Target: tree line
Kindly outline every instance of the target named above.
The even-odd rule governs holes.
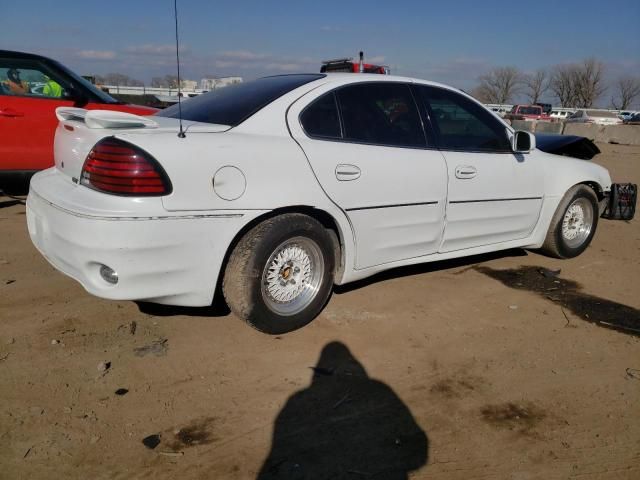
[[[95,83],[101,85],[133,86],[145,86],[144,82],[121,73],[110,73],[103,75],[94,75]],[[167,75],[160,77],[152,77],[150,87],[169,88],[177,88],[178,84],[178,77],[174,75]]]
[[[551,92],[562,107],[585,108],[593,107],[604,95],[606,91],[610,91],[610,107],[620,110],[629,109],[640,96],[640,78],[628,76],[620,77],[613,85],[607,86],[605,82],[605,68],[602,62],[594,58],[588,58],[579,63],[558,65],[549,69],[539,69],[532,73],[526,74],[512,66],[495,68],[478,78],[478,84],[470,93],[483,103],[506,104],[510,103],[516,95],[524,95],[531,104],[538,103],[547,92]]]

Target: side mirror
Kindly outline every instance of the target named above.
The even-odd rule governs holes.
[[[512,149],[514,153],[529,153],[530,151],[535,149],[536,145],[535,137],[532,133],[525,131],[515,131],[512,140]]]

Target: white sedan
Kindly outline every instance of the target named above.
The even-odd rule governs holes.
[[[623,123],[623,120],[616,114],[610,111],[598,110],[578,110],[566,118],[566,123],[582,123],[602,125],[619,125]]]
[[[347,283],[396,267],[518,247],[541,250],[562,259],[579,255],[591,243],[598,221],[600,206],[612,187],[608,171],[592,162],[549,154],[536,149],[534,135],[513,129],[471,97],[450,87],[411,78],[362,74],[302,74],[267,77],[199,96],[182,104],[182,135],[177,105],[152,117],[68,108],[58,108],[59,123],[55,141],[55,167],[33,176],[27,204],[28,227],[33,243],[56,268],[80,282],[88,292],[104,298],[189,306],[209,306],[219,286],[232,311],[260,331],[276,334],[298,329],[319,315],[336,284]]]

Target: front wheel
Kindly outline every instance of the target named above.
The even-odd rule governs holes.
[[[598,215],[599,211],[598,200],[594,192],[590,187],[583,185],[576,185],[566,192],[556,211],[550,225],[542,250],[552,256],[559,258],[572,258],[581,254],[589,245],[595,233],[598,221]]]
[[[246,233],[234,249],[228,261],[223,280],[223,292],[228,305],[235,314],[260,331],[271,334],[278,334],[293,331],[309,323],[320,313],[332,291],[335,260],[331,238],[325,228],[313,218],[300,214],[285,214],[262,222]]]

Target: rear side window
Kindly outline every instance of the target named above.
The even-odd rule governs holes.
[[[322,74],[297,74],[266,77],[252,81],[224,87],[188,100],[182,104],[182,118],[186,120],[208,123],[236,126],[267,105],[285,94],[303,85],[324,77]],[[177,104],[155,114],[161,117],[179,118],[179,108]]]
[[[341,132],[340,123],[335,94],[331,92],[321,97],[305,109],[300,117],[301,123],[306,133],[312,137],[336,139],[341,138]]]
[[[440,148],[452,150],[473,151],[511,152],[511,146],[506,133],[506,127],[485,109],[476,103],[457,93],[436,87],[418,86],[421,98],[430,114],[431,122],[438,135]]]
[[[336,93],[342,117],[344,139],[355,142],[389,146],[412,147],[426,147],[426,141],[418,112],[409,87],[404,84],[384,82],[379,83],[364,83],[351,85],[338,89]]]

